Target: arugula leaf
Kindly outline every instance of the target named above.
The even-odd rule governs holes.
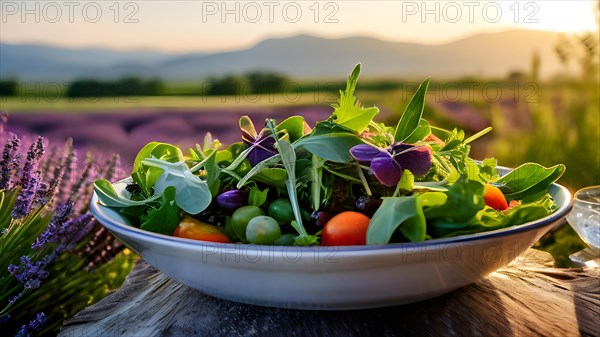
[[[350,148],[363,142],[360,138],[355,135],[348,133],[333,132],[316,135],[312,135],[302,138],[292,145],[296,148],[304,147],[306,150],[320,158],[331,161],[341,163],[347,163],[353,160],[349,152]]]
[[[430,80],[429,78],[423,81],[408,104],[398,123],[394,136],[395,142],[404,142],[418,129],[421,119],[425,103],[425,97]]]
[[[333,115],[336,123],[347,128],[352,130],[357,133],[360,133],[365,130],[375,115],[379,113],[379,109],[377,107],[365,108],[359,106],[354,93],[360,72],[361,68],[361,64],[359,62],[355,67],[348,79],[347,82],[345,91],[340,91],[340,97],[337,104],[333,104],[334,111]]]
[[[525,163],[494,182],[495,185],[504,193],[507,200],[516,200],[533,201],[546,194],[546,190],[552,183],[560,178],[565,171],[565,166],[561,164],[548,168],[536,163]]]
[[[176,229],[181,220],[180,210],[175,200],[176,196],[176,188],[172,186],[168,186],[164,191],[162,195],[162,203],[158,209],[149,209],[147,216],[144,217],[144,221],[139,228],[146,230],[167,235],[172,235],[174,230]]]
[[[144,200],[136,201],[131,200],[124,196],[119,195],[112,184],[107,180],[102,178],[95,181],[94,186],[94,190],[98,197],[99,202],[106,207],[123,208],[123,207],[136,206],[144,205],[148,203],[156,200],[160,198],[160,196],[154,196]]]
[[[142,161],[144,165],[160,168],[165,170],[157,181],[154,187],[155,195],[161,195],[170,186],[175,187],[176,191],[175,200],[181,209],[190,214],[197,214],[206,209],[212,201],[212,195],[207,183],[192,173],[184,162],[172,163],[152,158],[148,158]]]

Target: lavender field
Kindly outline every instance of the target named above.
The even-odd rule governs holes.
[[[153,141],[167,142],[187,147],[192,147],[201,142],[207,131],[224,144],[228,144],[242,140],[238,125],[239,118],[243,115],[249,115],[258,126],[268,117],[282,120],[293,115],[302,115],[310,125],[327,118],[331,113],[330,106],[291,106],[289,107],[250,107],[246,109],[179,110],[171,109],[137,109],[114,111],[101,111],[81,113],[69,112],[57,113],[35,112],[19,113],[10,115],[6,127],[8,131],[20,135],[41,135],[53,143],[64,143],[70,136],[76,149],[83,154],[87,151],[109,154],[118,153],[121,157],[121,162],[126,167],[128,163],[132,163],[138,151],[147,143]]]

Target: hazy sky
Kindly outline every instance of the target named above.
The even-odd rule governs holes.
[[[0,41],[10,43],[41,43],[72,47],[109,47],[121,49],[147,48],[165,51],[211,51],[244,48],[268,37],[285,36],[303,33],[329,37],[364,35],[390,40],[426,43],[441,43],[480,32],[498,31],[514,28],[561,31],[571,33],[597,29],[593,9],[598,1],[519,1],[515,0],[489,1],[283,1],[155,1],[151,0],[139,1],[20,1],[0,0]]]

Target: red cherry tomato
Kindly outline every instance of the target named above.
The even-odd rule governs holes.
[[[366,245],[366,234],[370,219],[365,215],[361,213],[352,211],[345,211],[334,216],[326,223],[323,229],[321,245],[328,246]]]
[[[173,233],[173,236],[197,240],[217,242],[230,243],[229,239],[219,227],[202,222],[189,216],[185,216]]]
[[[484,193],[484,198],[486,205],[497,210],[504,210],[508,209],[508,205],[505,197],[501,191],[496,187],[486,183]]]

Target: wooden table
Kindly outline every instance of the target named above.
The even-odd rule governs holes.
[[[573,336],[600,336],[600,270],[583,268],[569,269],[554,268],[552,257],[546,253],[531,248],[509,266],[490,275],[482,281],[437,298],[417,303],[387,308],[355,311],[299,311],[244,305],[214,298],[176,282],[142,261],[137,264],[120,289],[67,321],[59,336],[222,336],[264,336],[325,336],[329,335],[350,336],[392,336],[396,335],[417,336]]]

